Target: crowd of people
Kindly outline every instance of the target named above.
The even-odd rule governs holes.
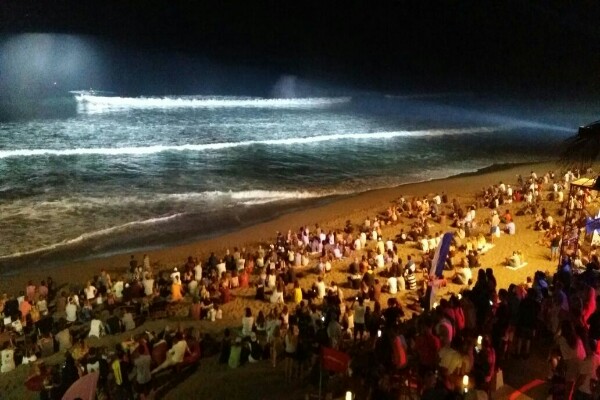
[[[166,271],[155,270],[146,254],[140,262],[132,255],[127,273],[113,279],[105,270],[84,285],[59,289],[50,277],[36,286],[32,281],[17,297],[3,296],[0,306],[4,322],[2,334],[6,340],[0,353],[1,372],[10,372],[19,364],[31,364],[43,398],[58,399],[77,378],[89,372],[100,371],[99,388],[111,398],[145,398],[150,392],[155,374],[193,364],[202,354],[211,354],[210,340],[202,341],[200,333],[193,329],[167,329],[163,332],[142,332],[112,349],[90,345],[90,338],[132,331],[147,318],[167,317],[175,309],[192,319],[213,321],[223,318],[224,305],[233,300],[237,289],[254,288],[256,301],[272,303],[269,313],[246,308],[239,326],[226,330],[217,350],[219,361],[233,368],[267,359],[274,367],[283,358],[286,380],[313,379],[319,369],[319,354],[324,346],[351,353],[354,379],[363,380],[371,398],[388,398],[407,378],[414,379],[421,398],[437,399],[464,396],[464,375],[472,377],[468,388],[481,398],[492,391],[496,372],[508,356],[528,358],[532,339],[543,330],[556,336],[556,347],[549,356],[551,379],[583,399],[591,398],[600,360],[595,342],[600,338],[600,311],[595,310],[595,293],[600,265],[594,251],[584,256],[580,251],[562,259],[561,268],[552,276],[539,271],[525,283],[498,289],[492,268],[479,269],[475,281],[471,269],[481,267],[480,257],[501,234],[516,235],[516,225],[509,208],[500,215],[499,210],[518,205],[517,216],[533,210],[535,229],[555,232],[549,245],[554,258],[558,225],[542,206],[545,201],[561,201],[562,186],[554,183],[551,171],[539,179],[533,171],[528,179],[521,178],[514,188],[501,182],[484,189],[473,204],[463,207],[457,199],[450,201],[445,193],[409,200],[402,197],[379,216],[337,229],[303,226],[296,232],[278,233],[274,241],[251,251],[235,248],[219,258],[213,253],[203,262],[191,256],[183,266]],[[431,306],[428,287],[446,284],[446,278],[431,273],[434,254],[443,232],[433,232],[434,223],[445,224],[447,219],[456,232],[444,268],[454,275],[445,275],[458,286],[455,293]],[[65,352],[65,364],[51,368],[38,361],[58,351]],[[348,265],[348,281],[335,282],[329,275],[340,264]],[[565,207],[589,203],[591,194],[585,191],[567,199]],[[412,305],[399,299],[398,294],[410,293],[416,300]],[[399,248],[412,248],[405,261],[399,256]],[[299,280],[312,274],[316,277],[308,286]],[[562,183],[568,185],[574,174],[566,174]],[[401,224],[410,228],[406,231],[395,227]],[[383,230],[395,232],[384,238]]]

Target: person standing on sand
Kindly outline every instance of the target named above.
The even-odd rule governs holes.
[[[139,395],[140,400],[145,400],[149,396],[152,389],[151,363],[152,361],[150,356],[146,350],[146,346],[140,345],[138,348],[138,354],[133,363],[135,367],[136,374],[135,383],[136,391]]]
[[[97,293],[97,289],[92,285],[91,281],[88,281],[84,290],[86,297],[86,299],[91,301],[92,300],[96,297]]]
[[[176,276],[171,286],[171,302],[177,302],[182,300],[183,298],[183,294],[182,290],[183,290],[181,282],[177,276]]]
[[[144,254],[143,259],[143,266],[145,271],[150,271],[151,269],[151,265],[149,256],[146,254]]]
[[[130,272],[133,273],[135,273],[134,272],[138,266],[138,262],[136,258],[135,259],[135,255],[131,255],[129,264],[130,268]]]

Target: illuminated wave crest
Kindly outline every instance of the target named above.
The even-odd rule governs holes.
[[[291,109],[299,108],[303,109],[320,108],[350,102],[351,97],[313,98],[261,98],[217,97],[120,97],[98,96],[77,91],[76,98],[78,105],[78,110],[83,113],[96,113],[126,111],[133,109],[166,109],[189,108],[204,108],[208,109],[223,108],[258,108]]]
[[[206,151],[261,145],[283,146],[288,145],[307,145],[329,141],[346,140],[382,140],[400,137],[423,137],[480,133],[491,132],[496,132],[502,128],[477,127],[465,129],[443,129],[408,131],[393,131],[369,133],[348,133],[294,138],[245,141],[198,144],[172,145],[161,145],[133,147],[107,148],[46,149],[29,149],[7,150],[0,151],[0,159],[14,157],[41,156],[47,155],[60,156],[83,155],[145,155],[171,151]]]
[[[177,213],[177,214],[130,222],[120,225],[99,230],[92,232],[85,233],[75,238],[69,239],[56,243],[31,250],[27,251],[19,252],[8,255],[0,256],[0,260],[34,254],[54,250],[61,247],[72,245],[91,239],[112,234],[123,230],[166,222],[177,218],[183,215],[182,213]]]

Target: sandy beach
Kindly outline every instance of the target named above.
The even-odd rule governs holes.
[[[217,255],[232,247],[255,249],[258,244],[265,244],[275,239],[277,231],[296,231],[300,226],[317,224],[326,229],[342,228],[348,219],[355,225],[362,223],[367,216],[373,217],[382,212],[395,200],[402,196],[409,199],[415,196],[432,196],[445,191],[450,199],[457,198],[463,206],[474,202],[474,195],[483,188],[501,181],[508,184],[515,184],[518,173],[526,177],[533,169],[540,176],[550,170],[558,171],[558,167],[552,163],[512,166],[499,170],[372,191],[340,199],[324,205],[284,215],[274,220],[262,223],[217,237],[188,244],[147,252],[153,265],[161,269],[181,267],[189,255],[205,261],[213,250]],[[482,267],[492,267],[500,288],[506,288],[511,283],[522,283],[537,270],[553,271],[556,263],[549,260],[550,250],[537,243],[542,233],[532,230],[533,215],[515,217],[517,234],[513,236],[503,234],[494,241],[494,247],[481,257]],[[280,398],[281,393],[267,389],[250,392],[248,381],[243,379],[244,384],[230,385],[238,377],[249,376],[255,387],[261,387],[261,380],[268,369],[265,365],[258,368],[252,366],[230,371],[223,366],[218,366],[208,360],[197,373],[198,379],[188,380],[170,391],[166,398],[176,398],[192,393],[204,399],[231,397],[243,392],[243,398],[252,399]],[[72,263],[50,269],[33,268],[22,274],[2,277],[0,283],[0,291],[16,294],[17,290],[24,290],[29,279],[37,283],[48,276],[52,276],[58,286],[84,282],[104,268],[113,276],[124,273],[131,254],[121,254],[114,256]],[[182,324],[198,326],[202,331],[217,334],[227,327],[239,327],[244,307],[251,307],[256,314],[259,309],[268,310],[272,306],[268,303],[260,303],[253,299],[254,289],[234,290],[234,300],[223,307],[224,319],[216,322],[182,320]],[[27,374],[28,367],[22,366],[11,373],[0,375],[1,398],[14,399],[36,398],[36,394],[25,392],[22,384]],[[347,267],[351,260],[336,261],[327,281],[347,282]],[[525,255],[528,265],[517,270],[512,270],[504,266],[504,260],[515,250],[519,250]],[[406,228],[412,220],[402,218],[401,223],[383,228],[384,238],[394,237],[402,227]],[[399,256],[405,261],[408,254],[415,254],[419,260],[421,252],[413,244],[399,245]],[[316,279],[316,274],[305,272],[300,280],[302,287],[309,287]],[[557,205],[544,200],[543,205],[561,224],[563,219],[556,215]],[[477,219],[481,226],[490,214],[490,209],[477,209]],[[167,321],[152,321],[137,329],[160,329]],[[514,216],[523,204],[514,203],[502,206],[501,212],[508,208]],[[449,283],[438,295],[459,291],[460,287]],[[432,232],[453,230],[448,223],[444,225],[433,224]],[[403,293],[397,296],[403,304],[413,301],[414,295]],[[352,296],[354,291],[344,285],[345,297]],[[55,355],[47,362],[51,364],[60,360],[61,355]],[[108,343],[115,343],[119,338],[107,337],[102,339]],[[214,385],[200,384],[208,379],[219,384]],[[275,384],[276,389],[286,390],[284,385]],[[143,254],[135,254],[140,261]],[[314,259],[310,265],[316,265]],[[478,274],[474,269],[473,276]]]

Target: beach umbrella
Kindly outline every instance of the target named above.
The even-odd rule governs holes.
[[[94,400],[96,397],[96,389],[99,376],[99,372],[96,371],[85,375],[80,378],[72,384],[63,396],[61,400],[74,400],[78,399],[85,400]]]
[[[577,168],[584,169],[592,165],[593,162],[599,158],[600,154],[600,121],[596,121],[588,125],[580,127],[577,134],[565,140],[561,147],[563,148],[560,159],[560,163],[567,168]]]

